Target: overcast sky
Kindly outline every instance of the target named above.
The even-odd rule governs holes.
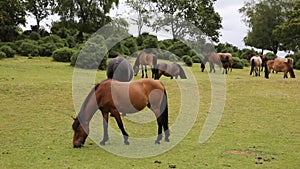
[[[221,43],[225,43],[227,42],[234,45],[241,49],[246,47],[245,46],[243,40],[243,39],[246,35],[248,29],[242,21],[242,16],[238,11],[244,4],[244,0],[217,0],[217,1],[214,6],[217,13],[218,12],[222,18],[222,24],[223,28],[220,31],[222,36],[220,37],[220,41]],[[124,6],[124,0],[121,0],[118,8],[112,11],[112,15],[119,14],[124,18],[125,12],[130,10]]]

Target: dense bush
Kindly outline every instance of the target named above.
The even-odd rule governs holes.
[[[300,69],[300,60],[296,61],[296,62],[294,66],[295,69]]]
[[[245,67],[249,67],[250,65],[250,64],[249,60],[245,59],[241,59],[241,60],[243,63]]]
[[[0,51],[4,53],[5,53],[6,57],[10,58],[14,57],[14,56],[16,53],[17,52],[10,47],[11,46],[5,45],[1,47],[0,46]]]
[[[4,52],[0,51],[0,59],[6,58],[6,54]]]
[[[268,60],[271,60],[277,57],[276,54],[270,52],[265,55]]]
[[[185,55],[180,58],[184,61],[182,62],[186,62],[187,59],[191,57],[189,55]]]
[[[174,55],[176,54],[168,53],[168,60],[173,61],[174,62],[179,61],[178,56]]]
[[[192,67],[193,63],[193,61],[191,57],[189,56],[187,57],[186,57],[184,61],[186,65]]]
[[[22,56],[38,56],[39,54],[39,46],[37,45],[33,42],[27,41],[25,41],[20,45],[19,52]]]
[[[233,59],[232,68],[243,69],[244,65],[243,61],[239,58],[237,57],[233,57]]]
[[[72,49],[66,47],[58,49],[53,52],[52,56],[55,61],[62,62],[69,62],[71,61],[71,57],[72,57],[75,51]]]
[[[104,42],[104,38],[100,35],[96,35],[89,40],[82,49],[81,52],[73,54],[72,58],[71,59],[71,65],[75,66],[79,68],[89,69],[93,69],[106,70],[108,57],[106,44]]]
[[[52,56],[53,52],[57,49],[56,45],[53,43],[44,43],[46,44],[41,44],[39,48],[39,52],[40,56]]]
[[[192,59],[193,63],[201,63],[201,58],[199,56],[195,55],[196,56],[192,56]]]
[[[134,53],[138,51],[138,48],[135,38],[131,37],[125,40],[124,41],[124,46],[128,48],[129,52],[129,54],[130,54]]]
[[[32,31],[29,36],[30,39],[33,40],[39,40],[41,37],[39,33],[34,31]]]

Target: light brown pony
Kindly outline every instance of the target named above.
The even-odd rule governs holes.
[[[149,65],[152,70],[152,78],[154,78],[155,68],[157,64],[157,56],[151,53],[142,52],[136,59],[136,60],[133,67],[134,71],[134,76],[138,76],[137,75],[139,71],[139,67],[141,64],[142,72],[142,78],[144,78],[144,70],[146,74],[146,78],[148,78],[147,69],[147,65]]]
[[[204,57],[201,64],[201,69],[202,73],[204,71],[206,62],[209,62],[210,68],[210,74],[212,71],[215,72],[214,64],[215,66],[215,64],[221,67],[222,68],[223,66],[223,73],[226,73],[227,75],[227,70],[230,69],[231,69],[232,72],[232,55],[229,53],[213,53]]]
[[[232,68],[233,58],[231,53],[218,53],[219,56],[222,62],[222,57],[224,62],[224,59],[225,61],[227,56],[229,60],[228,61],[228,72],[230,69],[230,72],[232,72]]]
[[[153,111],[157,118],[158,130],[158,135],[155,143],[159,144],[162,137],[162,128],[164,129],[165,135],[165,141],[169,141],[168,116],[168,107],[166,91],[163,85],[159,81],[151,79],[142,79],[130,82],[122,82],[110,79],[108,79],[96,85],[91,91],[83,103],[80,111],[74,121],[72,127],[74,131],[73,142],[73,148],[79,148],[83,146],[89,133],[89,123],[95,112],[99,109],[101,110],[103,118],[104,137],[100,144],[105,146],[105,142],[109,140],[108,133],[108,118],[110,113],[114,116],[119,128],[123,134],[124,140],[124,144],[128,145],[128,135],[124,128],[119,112],[134,113],[143,109],[147,106]]]
[[[289,71],[291,79],[292,78],[295,78],[295,75],[293,69],[290,65],[290,64],[287,63],[281,60],[277,59],[273,60],[268,60],[265,68],[265,78],[269,79],[269,74],[272,69],[277,72],[284,72],[284,76],[282,77],[287,78],[288,78],[287,72],[288,73]]]
[[[180,64],[174,63],[169,64],[165,63],[159,63],[156,68],[155,79],[159,79],[162,75],[169,77],[170,77],[172,80],[174,76],[176,80],[177,79],[179,75],[181,79],[185,79],[187,78],[185,73],[183,69]]]
[[[253,77],[254,75],[253,71],[254,73],[255,71],[255,76],[260,76],[260,71],[262,63],[262,60],[260,56],[252,56],[250,59],[250,63],[251,67],[250,72],[250,76],[251,76],[253,72]]]

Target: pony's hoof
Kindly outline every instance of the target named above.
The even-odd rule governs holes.
[[[160,141],[156,140],[155,143],[156,144],[160,144]]]
[[[126,145],[127,145],[131,144],[127,141],[124,141],[125,146]]]
[[[101,141],[100,144],[102,146],[106,145],[105,144],[105,141]]]
[[[165,142],[170,142],[169,138],[165,138]]]

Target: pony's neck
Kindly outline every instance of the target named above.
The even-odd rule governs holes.
[[[83,123],[87,125],[88,125],[91,119],[95,113],[98,109],[98,102],[95,95],[95,89],[96,91],[99,85],[98,83],[91,91],[83,103],[80,112],[78,113],[78,117],[81,121]]]

